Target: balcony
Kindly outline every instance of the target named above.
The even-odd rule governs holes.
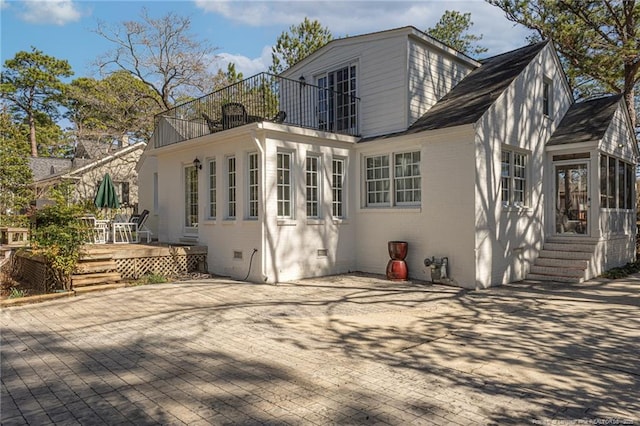
[[[255,122],[268,121],[293,126],[354,136],[358,135],[358,121],[359,99],[351,93],[340,93],[325,87],[308,84],[303,80],[293,80],[266,73],[261,73],[189,102],[188,102],[156,115],[153,145],[157,148],[223,131]]]

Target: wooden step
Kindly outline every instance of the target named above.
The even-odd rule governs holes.
[[[122,288],[127,285],[124,283],[107,283],[109,284],[92,285],[78,288],[74,289],[76,294],[86,293],[90,292],[101,291],[112,289]]]
[[[100,273],[88,274],[72,275],[72,284],[74,288],[96,284],[108,283],[112,283],[117,282],[122,280],[121,276],[119,272],[110,272],[108,273]]]
[[[76,265],[75,272],[76,275],[92,273],[107,272],[117,271],[117,266],[114,260],[108,260],[86,261],[83,260]]]

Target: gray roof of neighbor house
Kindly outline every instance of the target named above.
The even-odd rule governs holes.
[[[388,135],[365,138],[361,142],[385,138],[474,123],[479,120],[504,91],[512,82],[549,42],[543,41],[483,60],[481,66],[477,68],[468,75],[413,124],[405,131]]]
[[[570,107],[548,142],[547,145],[560,145],[564,144],[594,141],[600,140],[604,135],[608,127],[617,108],[622,95],[613,95],[580,102],[574,104]]]
[[[123,147],[118,147],[111,143],[89,140],[80,140],[77,145],[74,157],[78,159],[91,159],[95,160],[103,157],[107,155],[111,152]]]
[[[67,158],[34,157],[29,157],[29,165],[32,171],[34,181],[36,181],[70,170],[72,166],[72,160]]]

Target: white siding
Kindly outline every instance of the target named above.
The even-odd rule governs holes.
[[[368,37],[357,37],[351,40],[327,46],[320,55],[310,57],[303,65],[296,67],[294,71],[286,71],[283,75],[296,80],[303,74],[307,82],[314,81],[318,75],[352,64],[357,65],[357,95],[361,98],[359,124],[360,134],[364,137],[380,135],[403,131],[439,99],[465,75],[471,71],[471,66],[413,36],[406,29],[402,31],[391,31]]]
[[[472,67],[448,54],[444,53],[413,38],[409,38],[408,89],[409,112],[407,125],[411,125],[468,74],[472,71]]]
[[[476,266],[476,287],[486,287],[522,279],[544,243],[545,227],[545,193],[552,194],[543,184],[545,180],[549,182],[553,179],[553,172],[546,162],[545,144],[571,104],[571,95],[564,84],[563,75],[554,56],[552,48],[548,44],[523,71],[483,116],[477,126],[476,147],[475,234]],[[529,202],[527,208],[507,210],[501,206],[501,144],[512,146],[529,154],[528,177]],[[544,76],[553,80],[553,110],[549,117],[544,116],[542,110],[542,88]]]
[[[425,267],[423,262],[426,257],[449,257],[449,274],[457,285],[467,286],[474,281],[473,230],[473,169],[473,132],[470,125],[459,128],[421,134],[412,138],[363,144],[357,145],[357,177],[361,194],[363,190],[364,160],[366,156],[419,150],[421,154],[422,201],[420,207],[408,208],[397,207],[377,208],[360,207],[357,216],[357,270],[384,274],[389,260],[387,242],[395,239],[409,242],[407,265],[410,278],[430,281],[430,269]]]

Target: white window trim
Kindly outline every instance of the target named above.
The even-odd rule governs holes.
[[[258,151],[247,153],[247,170],[246,185],[247,189],[246,200],[246,218],[249,220],[256,220],[259,218],[260,210],[260,159]],[[255,184],[251,185],[251,175],[254,171],[256,180]],[[252,191],[252,187],[255,187],[256,200],[252,200],[251,195]],[[256,210],[255,215],[251,215],[252,203],[255,203]],[[251,169],[251,161],[252,157],[255,157],[255,169]]]
[[[286,222],[295,220],[295,195],[294,184],[295,180],[293,175],[294,173],[294,166],[295,156],[293,151],[282,150],[278,150],[276,157],[276,212],[276,216],[278,220],[278,224],[286,224]],[[288,170],[289,174],[289,182],[285,185],[278,182],[281,170],[278,166],[277,162],[280,155],[289,156],[289,166]],[[286,201],[279,198],[280,192],[279,187],[284,187],[288,188],[289,198],[288,202],[289,204],[289,211],[287,215],[280,215],[280,202],[284,203]]]
[[[422,163],[423,159],[422,150],[413,150],[406,150],[395,152],[368,155],[363,157],[362,166],[363,173],[361,177],[363,182],[363,191],[364,197],[362,207],[366,209],[379,208],[415,209],[421,209],[422,203]],[[420,164],[419,168],[420,172],[420,176],[413,176],[420,178],[420,201],[416,202],[397,202],[397,179],[395,175],[395,162],[396,156],[416,152],[420,154]],[[367,177],[367,159],[377,157],[386,157],[388,166],[388,186],[387,193],[389,201],[380,203],[369,203],[369,194],[367,182],[371,182]]]
[[[323,166],[322,155],[318,153],[307,153],[305,160],[305,210],[306,218],[312,220],[317,220],[322,218],[323,214],[322,210],[323,200],[323,183],[322,174]],[[316,191],[316,196],[315,200],[310,200],[316,204],[316,215],[310,215],[308,210],[310,201],[308,197],[310,187],[307,182],[307,179],[310,172],[315,176],[317,182],[315,187]],[[310,159],[312,161],[316,160],[316,167],[315,171],[309,171],[308,167]]]
[[[392,198],[394,201],[394,205],[401,207],[420,207],[422,202],[422,172],[421,168],[422,160],[422,154],[420,150],[410,150],[408,151],[394,152],[391,156],[393,161],[392,166],[393,170],[392,174],[393,178]],[[419,168],[419,176],[412,175],[409,177],[400,177],[396,176],[396,157],[400,155],[413,154],[418,152],[419,158],[418,166]],[[398,202],[397,199],[398,189],[397,184],[400,179],[414,179],[417,177],[419,180],[419,186],[418,191],[420,195],[420,201],[408,201]]]
[[[345,220],[347,216],[347,211],[346,209],[347,205],[346,201],[347,179],[347,175],[346,171],[347,167],[347,159],[344,157],[340,157],[336,156],[332,158],[331,167],[331,195],[332,197],[331,214],[334,221],[338,221]],[[342,164],[342,168],[340,176],[341,180],[341,185],[339,189],[341,192],[341,198],[339,202],[341,207],[342,213],[341,215],[334,215],[334,208],[336,204],[336,201],[334,197],[334,193],[338,188],[335,187],[335,183],[334,162],[339,162]]]
[[[553,88],[554,90],[553,80],[547,76],[543,77],[542,100],[542,108],[543,116],[550,118],[553,116],[554,109],[553,98]],[[545,98],[545,91],[548,87],[548,92]],[[544,110],[547,109],[547,111]]]
[[[218,179],[218,166],[217,161],[215,157],[211,158],[208,158],[206,162],[207,190],[207,220],[212,221],[216,220],[219,212],[219,206],[217,202],[218,188],[217,189]],[[214,171],[213,178],[214,182],[212,188],[211,176],[212,178],[211,169],[211,165],[213,164]],[[212,204],[215,210],[214,215],[211,215],[211,210]]]
[[[238,184],[237,175],[237,157],[234,155],[225,156],[225,210],[224,214],[225,220],[233,221],[237,219],[237,182]],[[232,187],[231,176],[231,172],[229,168],[229,162],[232,158],[234,163],[233,178],[234,182]],[[232,202],[234,206],[234,215],[231,215],[230,213]],[[232,201],[230,197],[230,193],[233,188],[234,200]]]

